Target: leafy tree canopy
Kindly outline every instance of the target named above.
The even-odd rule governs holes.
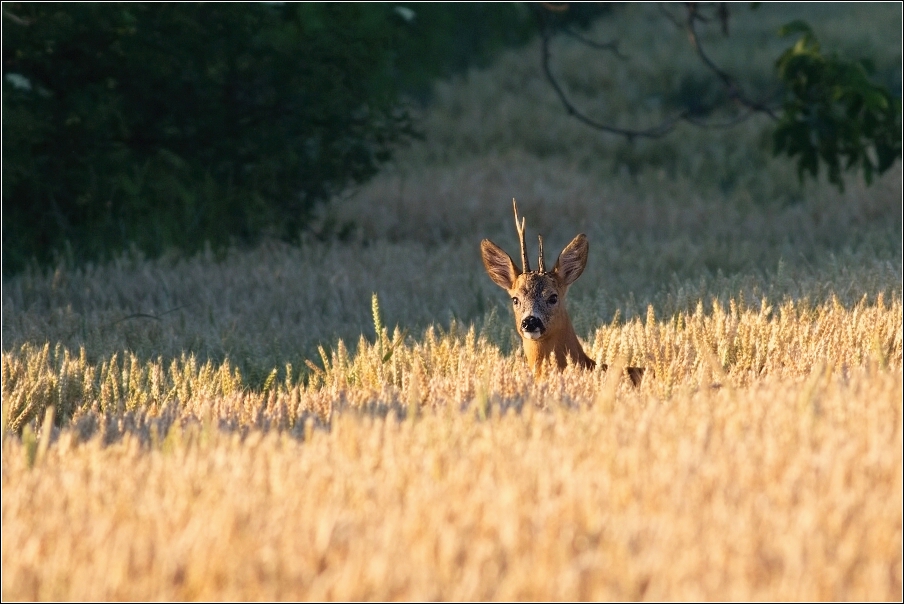
[[[5,3],[3,11],[3,271],[16,271],[33,257],[45,263],[67,246],[75,260],[98,258],[132,244],[152,255],[174,246],[190,252],[207,242],[253,241],[261,235],[295,238],[315,204],[350,183],[367,179],[414,130],[409,116],[399,101],[401,92],[423,92],[431,79],[485,58],[498,46],[528,39],[532,25],[528,12],[511,5],[419,6],[417,13],[401,6],[377,3],[175,3],[171,4],[43,3]]]

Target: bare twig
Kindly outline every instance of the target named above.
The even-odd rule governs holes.
[[[657,3],[657,7],[660,13],[664,16],[675,25],[676,28],[680,29],[684,28],[683,24],[668,10],[665,7],[663,3]]]
[[[729,11],[727,2],[720,2],[718,8],[718,16],[721,24],[722,30],[723,35],[727,37],[729,34]]]
[[[111,322],[101,325],[99,329],[104,330],[115,326],[126,321],[134,319],[149,319],[157,321],[161,321],[164,316],[193,305],[191,303],[178,306],[163,312],[158,315],[140,312],[131,314]],[[68,334],[65,339],[71,339],[80,329],[76,329]]]
[[[192,305],[190,304],[184,304],[166,311],[157,315],[150,314],[141,312],[132,314],[112,322],[107,325],[107,327],[111,327],[125,321],[138,318],[146,318],[161,321],[162,317]]]
[[[618,40],[603,43],[592,40],[570,28],[563,28],[563,32],[586,45],[592,48],[611,52],[617,57],[621,59],[626,60],[628,57],[620,52],[618,47],[619,43]]]
[[[764,113],[774,120],[778,119],[773,110],[765,104],[765,101],[757,101],[750,99],[745,95],[736,79],[730,74],[718,66],[705,52],[696,31],[695,22],[704,20],[700,14],[695,3],[687,3],[687,19],[685,27],[691,44],[700,59],[721,81],[730,99],[754,112]]]
[[[18,25],[23,26],[28,26],[32,23],[29,20],[18,16],[8,10],[4,9],[2,14],[7,17],[12,21]]]

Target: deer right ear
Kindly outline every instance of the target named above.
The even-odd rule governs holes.
[[[589,247],[585,234],[579,234],[563,249],[556,263],[554,270],[561,278],[566,286],[570,286],[582,273],[587,263]]]
[[[488,274],[494,283],[507,290],[511,290],[517,278],[521,273],[517,268],[510,256],[499,247],[488,239],[484,239],[481,243],[481,251],[483,263]]]

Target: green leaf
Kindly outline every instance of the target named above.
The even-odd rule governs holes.
[[[870,81],[868,75],[872,67],[869,63],[844,60],[833,54],[823,54],[811,28],[803,21],[794,21],[782,28],[781,34],[802,33],[802,37],[782,53],[776,63],[777,72],[786,87],[782,114],[773,136],[774,154],[784,153],[797,161],[798,176],[801,180],[808,174],[817,178],[821,162],[826,167],[829,181],[844,190],[843,171],[861,170],[867,182],[871,182],[875,171],[887,171],[901,155],[901,105],[888,90]],[[875,166],[871,159],[874,155],[879,159]]]

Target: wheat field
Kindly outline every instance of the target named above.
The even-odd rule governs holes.
[[[769,153],[768,122],[755,117],[728,131],[683,127],[670,139],[630,143],[589,131],[567,117],[540,76],[538,43],[437,85],[430,103],[419,110],[424,134],[373,179],[321,207],[314,230],[292,245],[280,243],[147,260],[134,250],[104,264],[33,269],[2,281],[2,600],[901,600],[903,475],[901,165],[869,187],[853,177],[842,193],[821,180],[800,185],[793,166]],[[482,271],[478,241],[489,236],[512,254],[517,248],[510,198],[516,197],[532,238],[541,231],[549,255],[582,231],[590,240],[590,264],[567,296],[569,311],[589,357],[612,366],[610,372],[568,369],[535,379],[523,360],[506,297]],[[554,65],[570,92],[600,117],[653,122],[666,111],[665,94],[682,86],[679,74],[701,70],[683,38],[647,4],[618,8],[587,34],[599,40],[619,38],[626,62],[600,57],[571,39],[554,41]],[[765,5],[733,12],[731,45],[710,34],[713,56],[750,84],[762,82],[783,43],[773,32],[791,18],[806,17],[826,46],[875,54],[900,71],[901,11],[896,4]],[[618,374],[625,364],[650,368],[639,389]]]

